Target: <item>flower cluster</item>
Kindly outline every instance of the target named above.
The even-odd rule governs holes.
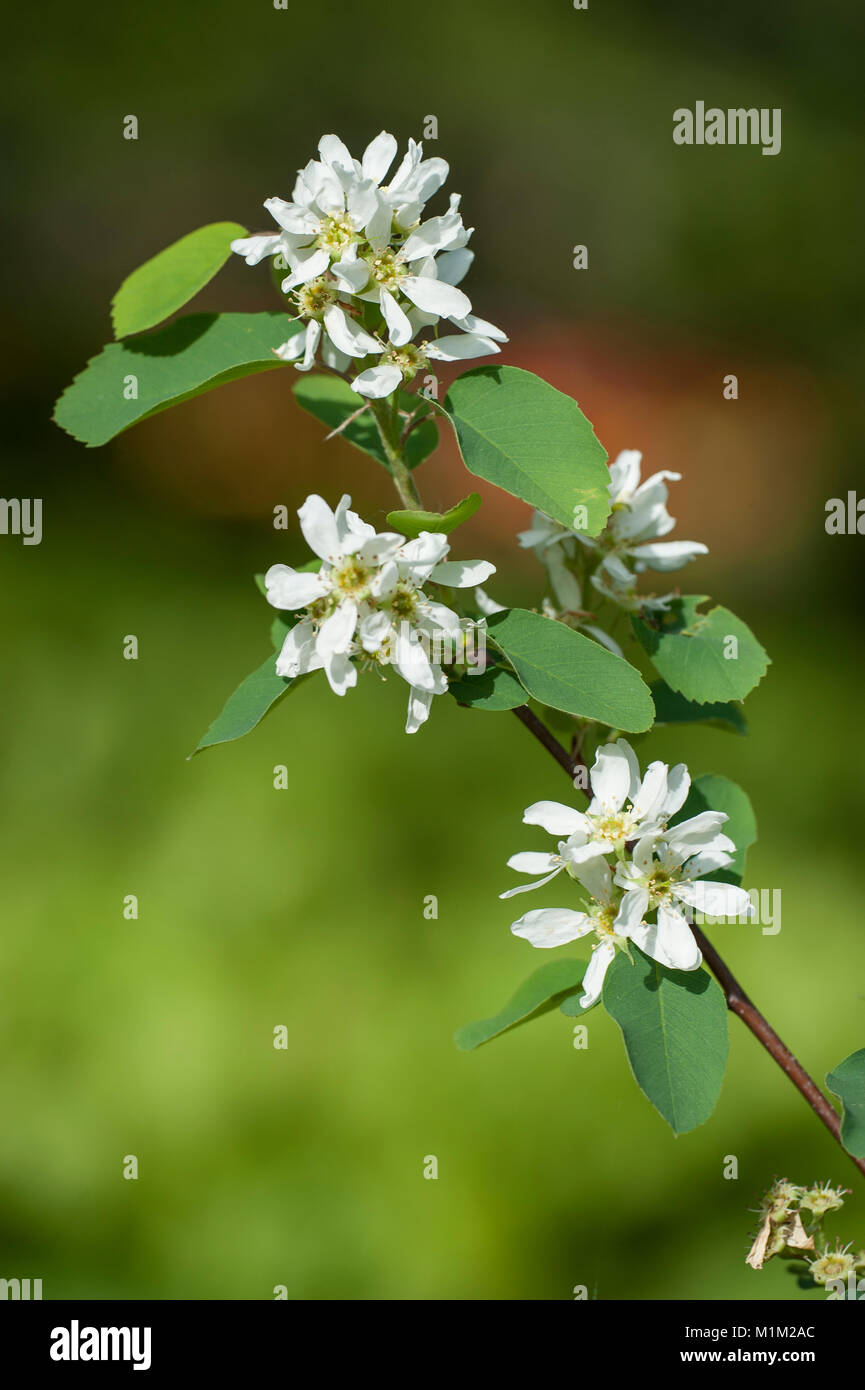
[[[612,510],[606,526],[599,536],[590,538],[577,529],[571,530],[536,511],[531,527],[517,536],[522,547],[534,549],[546,568],[559,612],[550,611],[550,616],[562,617],[604,641],[604,633],[584,623],[583,592],[576,570],[588,573],[593,589],[616,605],[630,611],[666,610],[674,595],[645,595],[637,593],[637,577],[645,571],[672,572],[708,550],[699,542],[662,540],[675,527],[675,519],[667,512],[668,480],[679,480],[682,475],[664,469],[641,482],[641,453],[627,449],[611,464],[609,489]]]
[[[822,1232],[821,1223],[826,1214],[841,1209],[848,1189],[834,1188],[828,1183],[817,1183],[810,1187],[797,1186],[784,1178],[775,1182],[763,1199],[759,1211],[759,1228],[745,1262],[758,1270],[773,1256],[806,1261],[809,1273],[814,1282],[824,1286],[844,1281],[851,1272],[865,1269],[865,1250],[853,1255],[851,1245],[842,1246],[838,1240],[831,1249]]]
[[[589,901],[582,909],[548,908],[531,911],[512,924],[511,930],[537,947],[555,947],[593,934],[596,940],[583,983],[582,1006],[588,1008],[600,997],[605,973],[617,950],[627,950],[630,941],[664,967],[688,971],[699,968],[702,956],[687,920],[691,908],[712,916],[750,916],[754,910],[744,889],[700,877],[728,866],[736,846],[720,829],[728,818],[723,812],[704,811],[675,825],[668,824],[686,801],[691,782],[686,766],[652,762],[642,778],[635,752],[624,739],[599,747],[590,775],[592,798],[585,813],[551,800],[535,803],[524,812],[523,823],[540,826],[559,839],[555,853],[526,852],[513,855],[507,864],[518,872],[541,877],[501,894],[504,899],[544,885],[563,872],[580,885]]]
[[[460,195],[451,194],[448,212],[422,220],[425,204],[441,188],[450,170],[442,158],[423,159],[422,145],[412,140],[401,163],[385,184],[397,152],[396,137],[382,130],[357,161],[337,135],[324,135],[318,145],[320,160],[312,160],[299,172],[290,202],[273,196],[264,203],[280,230],[233,241],[231,248],[252,266],[271,256],[290,270],[280,286],[290,296],[304,327],[275,351],[304,371],[313,367],[318,350],[325,365],[342,374],[355,367],[351,388],[368,399],[388,396],[433,360],[451,362],[497,353],[506,336],[498,327],[474,316],[469,298],[458,287],[474,257],[467,245],[473,229],[465,229],[459,209]],[[445,320],[460,331],[437,336],[439,320]]]
[[[286,636],[276,663],[276,674],[288,678],[323,668],[332,690],[340,696],[357,684],[357,663],[380,669],[391,665],[410,687],[406,732],[413,734],[428,717],[433,695],[447,693],[447,677],[442,666],[462,661],[473,622],[459,616],[436,596],[425,593],[425,584],[461,589],[477,585],[494,572],[494,566],[484,561],[459,562],[446,560],[450,545],[446,536],[425,531],[411,541],[396,533],[379,533],[350,510],[351,497],[343,496],[334,512],[319,495],[309,495],[298,513],[304,538],[321,563],[319,568],[298,570],[283,564],[273,565],[265,575],[266,598],[273,607],[302,614]]]

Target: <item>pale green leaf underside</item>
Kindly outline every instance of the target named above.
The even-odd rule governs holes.
[[[560,1006],[567,1000],[571,1008],[571,997],[581,984],[586,962],[570,959],[557,959],[543,965],[525,980],[501,1011],[492,1017],[466,1024],[457,1031],[453,1038],[458,1049],[464,1051],[472,1050],[512,1029]]]
[[[728,1055],[727,1007],[720,988],[704,969],[691,972],[669,971],[644,955],[632,944],[633,963],[620,951],[608,968],[603,991],[603,1003],[622,1030],[628,1059],[637,1084],[676,1134],[689,1132],[709,1118],[719,1097]]]
[[[566,526],[574,527],[576,506],[586,507],[585,535],[594,536],[602,529],[610,508],[609,479],[605,451],[575,401],[530,372],[513,367],[486,367],[473,370],[459,377],[449,389],[443,405],[456,431],[462,456],[469,471],[525,501]]]
[[[847,1151],[856,1158],[865,1158],[865,1048],[851,1054],[826,1076],[826,1086],[842,1101],[843,1111],[841,1129],[841,1140]]]
[[[576,716],[594,720],[627,732],[640,732],[650,727],[654,717],[654,708],[649,690],[634,667],[595,642],[563,624],[527,610],[511,609],[488,618],[489,637],[508,659],[525,689],[541,703]]]
[[[635,633],[659,673],[673,690],[697,704],[741,700],[756,686],[765,674],[769,663],[768,655],[746,625],[727,609],[716,605],[703,612],[698,610],[712,601],[705,596],[684,596],[673,603],[667,613],[660,616],[657,630],[635,616],[632,621]]]
[[[56,423],[90,448],[101,445],[143,419],[232,380],[261,371],[286,367],[272,351],[299,329],[281,312],[188,315],[157,331],[108,345],[75,379],[58,401],[54,415]],[[137,398],[129,398],[131,377],[137,389]]]
[[[112,321],[116,338],[120,338],[146,330],[165,320],[192,299],[224,265],[231,255],[230,241],[247,235],[246,229],[234,222],[219,222],[202,227],[184,236],[133,271],[120,286],[112,302]]]

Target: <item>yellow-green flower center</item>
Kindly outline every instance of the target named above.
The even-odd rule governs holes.
[[[400,281],[406,273],[406,268],[396,260],[394,253],[391,249],[387,248],[381,252],[373,256],[371,260],[371,268],[372,276],[378,284],[389,290],[394,290],[398,288]]]
[[[300,311],[304,317],[320,318],[328,307],[337,301],[338,292],[334,284],[322,276],[302,286],[295,292],[294,297]]]
[[[355,231],[346,215],[332,215],[323,219],[317,240],[320,248],[327,250],[331,254],[344,254],[355,240]]]
[[[333,580],[335,585],[344,595],[355,598],[361,596],[367,588],[371,573],[370,569],[352,556],[333,572]]]

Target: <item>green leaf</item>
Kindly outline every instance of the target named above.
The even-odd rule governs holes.
[[[527,703],[527,693],[512,672],[501,666],[488,662],[485,670],[466,674],[462,679],[449,681],[448,692],[459,704],[486,711],[502,711],[516,708]]]
[[[541,703],[573,715],[595,720],[626,732],[638,732],[649,728],[655,714],[649,690],[634,667],[594,641],[561,623],[527,610],[511,609],[488,618],[488,634],[509,660],[524,688]]]
[[[842,1103],[843,1110],[841,1128],[841,1140],[846,1150],[856,1158],[865,1158],[865,1048],[851,1054],[826,1076],[826,1085]]]
[[[633,963],[625,953],[618,953],[607,970],[603,991],[603,1003],[622,1030],[628,1059],[637,1084],[677,1135],[689,1131],[706,1121],[714,1108],[721,1089],[728,1053],[727,1009],[722,991],[704,968],[691,972],[671,971],[651,960],[632,944]]]
[[[133,271],[121,285],[112,302],[112,315],[115,337],[119,338],[146,330],[163,321],[185,304],[206,285],[231,256],[230,241],[247,235],[246,229],[234,222],[219,222],[202,227],[180,239]]]
[[[672,689],[664,681],[657,681],[650,686],[656,713],[655,725],[699,722],[742,735],[747,734],[747,722],[739,704],[732,702],[718,702],[703,704],[694,703]]]
[[[685,596],[674,601],[667,613],[659,615],[657,628],[650,626],[639,617],[631,617],[635,634],[660,674],[672,689],[698,704],[743,699],[765,675],[769,661],[767,654],[747,626],[727,609],[716,605],[704,613],[698,610],[712,600],[704,596]]]
[[[422,510],[399,510],[388,513],[387,520],[392,529],[410,538],[416,537],[422,532],[448,533],[464,522],[478,510],[481,505],[481,496],[476,493],[471,493],[447,512],[441,513]]]
[[[153,333],[108,345],[75,379],[55,406],[55,423],[89,447],[99,446],[145,418],[236,378],[286,365],[272,351],[299,329],[281,312],[188,315]],[[125,398],[134,385],[138,397]]]
[[[299,677],[293,680],[275,675],[275,661],[272,653],[261,665],[245,679],[229,698],[220,714],[205,733],[191,756],[211,746],[238,739],[252,730],[304,677]]]
[[[467,1024],[460,1028],[453,1037],[456,1045],[460,1051],[470,1051],[514,1028],[556,1008],[566,998],[570,998],[582,980],[585,967],[585,962],[569,959],[557,959],[542,966],[527,978],[500,1012],[492,1017]]]
[[[450,387],[443,405],[456,431],[462,456],[469,471],[525,501],[566,526],[578,526],[588,536],[596,535],[603,527],[610,509],[609,484],[606,453],[576,402],[530,372],[513,367],[484,367],[462,374]],[[586,518],[576,515],[576,506],[586,507]]]
[[[757,825],[752,805],[745,791],[736,783],[722,775],[708,774],[693,780],[686,802],[670,823],[675,824],[707,810],[723,812],[729,817],[723,828],[723,833],[729,835],[737,848],[731,865],[726,869],[707,874],[707,878],[740,885],[744,874],[747,849],[757,840]]]
[[[336,429],[365,406],[364,398],[353,391],[343,378],[318,374],[301,377],[292,387],[299,405],[332,430]],[[341,436],[378,461],[391,472],[372,412],[367,408],[362,415],[341,431]],[[419,424],[407,437],[405,455],[407,465],[411,470],[431,454],[438,444],[438,431],[431,418]],[[413,412],[420,404],[417,396],[402,391],[399,398],[400,408]]]

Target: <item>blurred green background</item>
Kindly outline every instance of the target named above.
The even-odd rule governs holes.
[[[42,546],[0,536],[4,646],[2,796],[0,1277],[42,1277],[45,1297],[267,1298],[282,1283],[292,1298],[569,1299],[579,1283],[600,1299],[804,1297],[775,1265],[759,1275],[744,1267],[751,1208],[775,1175],[850,1182],[856,1192],[830,1230],[865,1245],[864,1185],[792,1088],[734,1019],[729,1074],[714,1118],[677,1141],[632,1084],[616,1026],[599,1011],[589,1016],[589,1050],[574,1051],[570,1022],[555,1013],[468,1056],[452,1048],[453,1029],[498,1008],[540,959],[508,932],[506,856],[529,845],[519,819],[529,801],[568,795],[562,774],[509,715],[476,715],[440,700],[419,736],[404,738],[404,687],[367,679],[342,702],[310,680],[246,741],[185,760],[228,692],[266,653],[269,619],[250,575],[300,550],[271,524],[273,506],[349,489],[363,515],[382,519],[388,479],[295,410],[289,370],[238,383],[145,424],[102,451],[86,452],[50,424],[51,401],[109,336],[108,300],[132,267],[194,226],[230,217],[264,229],[263,198],[284,195],[325,129],[359,149],[384,125],[405,141],[432,114],[479,256],[467,286],[477,310],[512,333],[503,359],[536,370],[577,397],[608,449],[644,447],[647,468],[682,467],[672,500],[681,536],[707,540],[713,553],[682,580],[691,591],[715,593],[754,625],[775,663],[748,705],[751,738],[667,729],[644,744],[652,753],[737,778],[749,790],[761,825],[747,884],[783,891],[782,932],[717,928],[718,947],[816,1078],[865,1041],[860,873],[862,800],[860,538],[825,536],[824,502],[862,484],[859,398],[863,356],[861,9],[851,3],[704,6],[487,1],[426,7],[204,2],[72,7],[47,0],[12,35],[2,102],[13,218],[6,232],[6,407],[0,494],[45,499]],[[783,108],[783,152],[673,146],[672,110],[695,103]],[[540,573],[511,540],[527,510],[486,490],[484,508],[460,534],[459,550],[498,561],[497,597],[535,604]],[[200,298],[201,307],[266,308],[267,277],[236,262]],[[469,489],[451,449],[418,474],[427,505],[450,504]],[[721,399],[727,372],[740,376],[739,401]],[[125,634],[139,636],[140,660],[121,659]],[[570,268],[576,243],[589,246],[589,270]],[[291,789],[273,790],[274,765],[289,766]],[[139,1181],[122,1180],[125,1154],[138,1155]],[[138,142],[121,138],[128,113],[141,122]],[[137,922],[121,914],[128,893],[141,900]],[[738,1157],[739,1180],[723,1180],[726,1155]],[[425,895],[438,896],[438,920],[423,918]],[[290,1046],[273,1050],[273,1027],[283,1024]],[[422,1177],[429,1154],[438,1156],[439,1180]]]

